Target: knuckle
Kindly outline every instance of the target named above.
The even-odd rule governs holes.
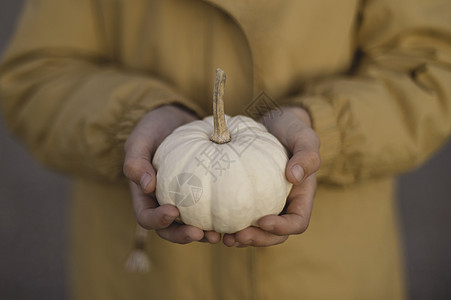
[[[134,160],[130,159],[126,159],[123,166],[123,172],[127,178],[131,179],[133,180],[138,171],[138,165]]]
[[[137,219],[137,223],[142,227],[149,230],[153,229],[155,228],[153,228],[144,220],[138,216]]]
[[[318,135],[314,130],[310,128],[309,130],[309,134],[312,141],[314,141],[319,144],[320,140]]]
[[[301,165],[305,172],[305,177],[307,177],[313,174],[319,170],[321,163],[321,158],[319,152],[314,150],[305,150],[295,154],[294,158],[292,159],[292,163],[293,165],[297,163],[297,164]]]
[[[297,138],[300,139],[306,140],[310,141],[310,140],[315,138],[315,133],[311,128],[305,127],[301,127],[303,128],[298,129],[296,133]]]
[[[321,162],[321,158],[319,152],[315,151],[309,151],[308,157],[309,155],[309,160],[311,161],[312,165],[319,168]]]
[[[296,234],[301,234],[303,233],[308,229],[309,225],[309,220],[305,220],[305,221],[300,223],[298,227],[298,230],[297,230]]]
[[[157,227],[154,223],[146,212],[146,210],[139,210],[136,215],[137,223],[144,228],[150,230],[157,229]]]
[[[300,134],[304,140],[309,142],[312,146],[320,148],[319,147],[320,141],[319,137],[315,131],[313,129],[309,128],[304,128],[304,129]]]
[[[319,137],[313,129],[309,128],[303,128],[298,131],[297,131],[293,137],[294,142],[293,147],[299,149],[299,150],[304,149],[319,149],[320,145],[320,141]]]

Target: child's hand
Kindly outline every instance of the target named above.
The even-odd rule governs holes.
[[[316,172],[318,171],[320,164],[319,150],[320,142],[318,137],[311,127],[311,121],[307,112],[301,108],[295,107],[283,107],[283,115],[275,117],[269,114],[262,119],[262,122],[268,129],[288,150],[292,156],[287,164],[285,174],[287,178],[293,185],[292,189],[287,199],[286,211],[281,215],[272,215],[261,218],[258,223],[259,227],[249,227],[234,234],[225,234],[223,240],[224,244],[228,246],[268,246],[282,243],[288,239],[289,235],[302,233],[307,229],[312,211],[313,201],[316,191]]]
[[[200,229],[193,226],[176,224],[174,221],[179,215],[179,211],[175,206],[169,205],[159,206],[154,194],[156,186],[156,173],[151,163],[154,153],[163,140],[167,136],[176,128],[197,119],[194,115],[176,106],[170,105],[166,105],[155,109],[146,114],[137,125],[126,141],[124,148],[125,152],[124,173],[130,181],[130,188],[133,202],[133,206],[138,222],[143,228],[155,230],[161,237],[172,242],[184,244],[193,241],[207,241],[213,243],[219,242],[220,238],[220,234],[213,232],[205,232]]]

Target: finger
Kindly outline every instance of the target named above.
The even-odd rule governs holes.
[[[283,236],[270,233],[256,227],[249,227],[240,231],[235,234],[235,241],[234,246],[241,247],[253,246],[256,247],[263,247],[280,244],[284,242],[288,239],[288,235]]]
[[[218,243],[221,239],[221,234],[213,231],[204,231],[204,237],[198,242],[214,244]]]
[[[299,234],[305,232],[308,228],[313,207],[313,202],[316,191],[316,176],[312,175],[305,180],[301,185],[293,186],[292,190],[288,196],[286,213],[280,216],[272,215],[261,218],[258,223],[261,228],[266,231],[278,235],[284,235]]]
[[[288,146],[292,153],[292,156],[288,162],[286,168],[286,176],[289,181],[294,184],[299,184],[304,180],[319,170],[321,161],[319,151],[320,142],[318,137],[314,131],[310,128],[302,128],[294,134],[291,134],[286,137]]]
[[[218,243],[221,239],[221,234],[218,233],[213,231],[205,231],[204,236],[205,240],[209,243],[214,244]]]
[[[172,223],[168,228],[162,229],[156,231],[159,236],[169,241],[180,244],[186,244],[195,241],[201,241],[204,237],[204,232],[200,229],[196,227],[188,225],[183,225],[175,223]]]
[[[156,184],[155,175],[156,173],[151,163],[152,151],[152,146],[150,141],[146,141],[146,139],[140,138],[140,134],[134,134],[129,137],[124,147],[125,151],[125,158],[123,167],[123,171],[126,177],[140,186],[145,193],[150,193],[154,191]]]
[[[137,217],[137,222],[143,227],[147,229],[159,229],[168,227],[179,215],[179,211],[175,206],[169,205],[165,205],[159,206],[154,196],[155,195],[146,195],[134,182],[130,182],[130,189],[132,197],[132,202],[136,217]]]
[[[223,242],[226,246],[230,247],[234,246],[238,246],[238,244],[236,244],[235,234],[229,234],[227,233],[223,235]]]

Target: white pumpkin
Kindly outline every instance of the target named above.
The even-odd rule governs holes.
[[[278,214],[282,211],[292,185],[285,179],[285,168],[288,158],[284,147],[263,125],[245,116],[224,117],[222,98],[225,76],[219,69],[214,94],[215,103],[214,108],[215,117],[211,116],[185,125],[177,129],[163,141],[154,155],[153,164],[157,171],[156,197],[160,205],[167,204],[175,205],[179,209],[181,221],[205,230],[213,230],[220,233],[233,233],[250,226],[256,226],[259,219],[265,215]],[[230,135],[225,127],[226,122]],[[215,136],[220,138],[215,141]]]

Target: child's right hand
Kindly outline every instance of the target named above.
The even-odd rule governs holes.
[[[155,230],[159,236],[172,242],[183,244],[193,241],[198,241],[203,240],[212,243],[216,243],[220,241],[220,234],[213,232],[206,232],[193,226],[177,224],[173,221],[179,216],[179,211],[175,206],[169,205],[159,206],[154,194],[156,186],[156,173],[151,163],[154,153],[163,140],[176,128],[197,119],[196,116],[181,108],[174,105],[166,105],[157,108],[151,111],[144,116],[134,129],[128,138],[124,146],[125,154],[125,159],[123,169],[125,175],[130,181],[130,187],[134,210],[138,222],[143,228]]]

